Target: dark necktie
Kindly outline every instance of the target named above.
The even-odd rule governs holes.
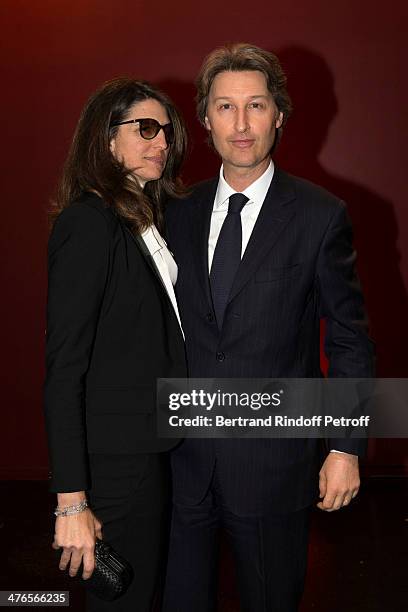
[[[235,193],[229,199],[228,213],[222,226],[217,242],[212,263],[210,278],[210,282],[213,302],[218,328],[221,329],[223,323],[224,315],[232,285],[240,263],[241,258],[242,240],[242,230],[240,213],[248,199],[243,193]]]

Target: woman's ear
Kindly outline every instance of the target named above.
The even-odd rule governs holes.
[[[206,131],[211,131],[211,125],[209,120],[207,116],[205,116],[204,120],[205,128],[208,130]]]

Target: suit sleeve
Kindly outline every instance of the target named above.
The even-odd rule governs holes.
[[[352,227],[344,203],[339,202],[323,239],[318,258],[317,271],[320,294],[321,316],[326,319],[326,331],[324,347],[329,363],[328,377],[369,378],[375,375],[374,344],[368,334],[368,325],[360,283],[355,269],[356,255],[352,245]],[[355,454],[364,454],[366,445],[365,440],[349,439],[332,439],[328,441],[329,449],[334,449]]]
[[[78,204],[65,209],[56,221],[50,238],[48,250],[48,286],[46,352],[46,375],[44,405],[51,471],[50,490],[56,492],[69,492],[88,489],[90,485],[86,440],[85,407],[85,379],[89,366],[107,277],[109,258],[109,238],[107,222],[101,212],[85,204]]]

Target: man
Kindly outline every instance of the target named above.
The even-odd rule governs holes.
[[[197,186],[186,200],[170,203],[167,214],[168,239],[179,267],[177,293],[186,342],[189,376],[207,378],[266,377],[320,377],[319,319],[326,318],[325,350],[329,360],[329,375],[337,377],[368,377],[373,375],[373,347],[368,335],[362,295],[354,268],[355,256],[351,242],[351,229],[342,201],[307,181],[290,176],[276,167],[270,157],[291,110],[286,81],[278,59],[272,54],[244,43],[215,50],[206,58],[197,81],[198,115],[223,163],[218,177]],[[227,531],[235,560],[242,611],[296,612],[303,588],[306,565],[309,510],[320,492],[319,508],[328,512],[348,505],[359,489],[358,455],[364,452],[360,441],[330,439],[323,465],[317,439],[256,440],[238,439],[208,440],[185,440],[173,454],[174,508],[164,606],[165,612],[215,612],[218,534],[221,526]]]

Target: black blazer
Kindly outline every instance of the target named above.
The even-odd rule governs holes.
[[[51,465],[51,490],[62,492],[88,489],[90,485],[87,453],[117,453],[158,452],[170,449],[177,441],[156,438],[156,377],[184,377],[186,373],[184,341],[171,302],[151,257],[142,239],[134,236],[96,194],[86,193],[76,203],[64,210],[55,223],[49,242],[48,260],[49,272],[46,357],[47,373],[45,387],[45,413]]]
[[[189,375],[193,377],[322,377],[320,366],[320,318],[326,318],[326,352],[330,364],[329,375],[336,377],[371,377],[374,372],[373,344],[368,335],[362,295],[356,272],[351,228],[343,202],[325,190],[275,168],[274,176],[234,281],[221,332],[217,328],[211,300],[208,265],[208,239],[211,216],[218,178],[199,184],[186,200],[170,202],[167,211],[168,240],[179,267],[176,289],[186,343]],[[217,472],[230,503],[237,511],[256,512],[267,503],[278,500],[278,510],[299,508],[311,502],[317,491],[317,476],[320,459],[317,440],[185,440],[173,454],[175,473],[175,495],[181,502],[194,503],[204,494],[217,458]],[[329,440],[329,447],[360,454],[364,445],[354,440]]]

